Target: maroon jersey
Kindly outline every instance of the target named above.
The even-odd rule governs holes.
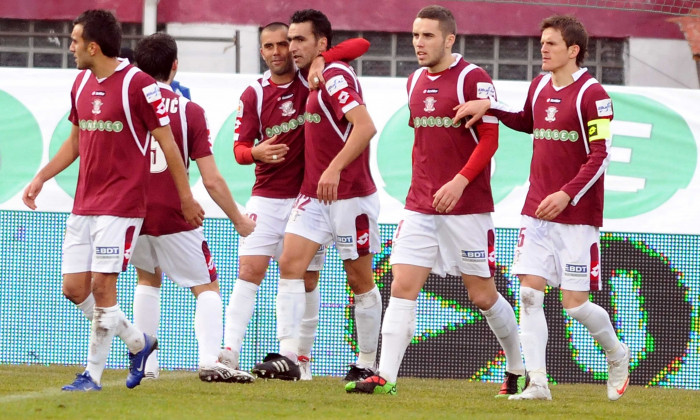
[[[266,140],[273,136],[278,135],[275,143],[286,144],[289,148],[283,162],[274,164],[256,162],[256,179],[251,195],[272,198],[293,198],[298,195],[303,178],[304,164],[304,108],[309,92],[308,84],[298,71],[293,81],[284,85],[276,85],[270,78],[270,70],[245,90],[241,96],[238,109],[234,141],[254,146],[256,141]]]
[[[149,168],[148,150],[151,130],[169,124],[169,119],[162,105],[161,93],[154,79],[122,60],[115,72],[107,78],[99,80],[89,71],[83,71],[77,76],[71,92],[72,104],[69,120],[79,128],[79,173],[73,212],[79,215],[108,215],[133,218],[141,218],[146,216],[146,191]]]
[[[447,69],[440,73],[430,74],[426,68],[419,69],[410,76],[407,84],[410,115],[409,125],[414,128],[415,138],[412,154],[412,180],[406,200],[406,209],[426,214],[439,214],[432,205],[435,193],[446,183],[452,180],[465,166],[480,142],[479,125],[495,125],[494,132],[489,140],[497,143],[497,120],[493,117],[486,117],[470,130],[464,129],[464,121],[453,124],[454,107],[469,100],[488,98],[495,95],[495,90],[491,79],[483,69],[467,62],[459,54],[454,54],[455,62]],[[450,214],[460,215],[493,212],[494,206],[490,183],[490,155],[486,163],[465,188],[462,196]]]
[[[538,206],[545,197],[560,190],[566,192],[573,200],[553,221],[558,223],[603,226],[604,172],[608,164],[611,139],[609,124],[613,117],[612,101],[603,88],[584,68],[574,74],[575,82],[559,90],[552,85],[550,74],[540,75],[531,82],[524,110],[516,111],[497,103],[492,103],[493,111],[507,127],[533,134],[533,155],[531,163],[530,184],[522,214],[533,217]]]
[[[326,82],[324,88],[311,93],[307,99],[305,118],[305,170],[301,193],[310,197],[317,198],[317,188],[320,177],[330,163],[344,146],[352,129],[352,124],[345,118],[345,114],[357,106],[364,105],[360,85],[354,72],[350,66],[344,63],[336,62],[326,66],[323,73]],[[361,154],[342,171],[338,191],[338,199],[344,199],[367,196],[377,191],[371,175],[369,164],[369,146]]]
[[[192,230],[196,228],[187,223],[182,212],[180,198],[172,176],[169,171],[165,157],[158,142],[152,141],[150,153],[151,159],[147,211],[141,231],[145,235],[157,236]],[[178,146],[186,168],[189,168],[190,161],[212,155],[210,135],[204,111],[200,106],[179,95],[175,94],[170,86],[159,82],[164,104],[169,114],[171,127],[175,141]]]

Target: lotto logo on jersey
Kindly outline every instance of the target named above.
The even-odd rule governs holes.
[[[325,83],[326,89],[330,96],[334,96],[335,94],[343,89],[348,87],[348,83],[342,75],[338,75],[333,77]]]
[[[572,276],[580,277],[584,277],[588,276],[588,265],[566,264],[565,267],[565,271],[567,275]]]
[[[462,261],[469,262],[481,262],[485,261],[487,256],[486,251],[482,250],[461,250],[462,257]]]
[[[495,88],[494,88],[493,84],[485,82],[477,82],[477,98],[482,99],[495,98],[496,94]]]
[[[596,105],[598,116],[602,117],[609,116],[613,116],[612,101],[611,99],[603,99],[605,100],[600,100],[596,101]]]

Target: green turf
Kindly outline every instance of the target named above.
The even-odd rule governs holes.
[[[457,380],[399,378],[397,396],[346,394],[339,378],[316,377],[310,382],[257,381],[251,384],[202,383],[193,372],[163,372],[157,381],[146,381],[134,390],[125,389],[126,370],[105,371],[102,392],[70,393],[60,391],[61,386],[70,382],[82,369],[76,366],[30,366],[0,365],[0,418],[17,419],[169,419],[275,419],[279,418],[298,419],[422,419],[468,418],[483,419],[556,419],[575,420],[592,418],[613,419],[698,418],[700,414],[700,394],[696,391],[632,386],[624,397],[616,402],[607,401],[604,383],[552,386],[553,401],[511,401],[493,398],[500,385]]]

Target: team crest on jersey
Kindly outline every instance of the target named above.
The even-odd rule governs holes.
[[[292,101],[285,101],[287,102],[283,102],[279,108],[282,112],[282,116],[286,117],[294,115],[296,111],[294,108],[294,105]]]
[[[92,112],[94,115],[97,115],[101,113],[101,107],[104,103],[98,98],[99,99],[95,99],[92,103],[93,107]]]
[[[428,112],[432,112],[435,111],[435,104],[437,101],[434,97],[430,96],[426,97],[424,101],[423,101],[425,105],[424,111]]]
[[[554,122],[556,119],[555,115],[558,111],[557,107],[551,106],[546,109],[546,113],[547,115],[545,119],[545,121],[550,122]]]

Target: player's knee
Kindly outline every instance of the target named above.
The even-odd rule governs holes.
[[[259,285],[260,285],[265,275],[267,267],[257,267],[251,264],[242,264],[239,268],[239,278],[246,281]]]
[[[89,288],[85,288],[80,284],[75,284],[68,282],[63,282],[62,287],[62,291],[64,296],[73,303],[78,304],[85,301],[89,295],[91,291]]]
[[[416,300],[420,291],[420,287],[416,285],[409,281],[401,280],[395,277],[391,285],[391,296],[403,299]]]
[[[489,293],[485,291],[480,290],[478,291],[469,291],[469,297],[470,301],[478,308],[483,311],[490,309],[496,302],[498,298],[498,293]]]

